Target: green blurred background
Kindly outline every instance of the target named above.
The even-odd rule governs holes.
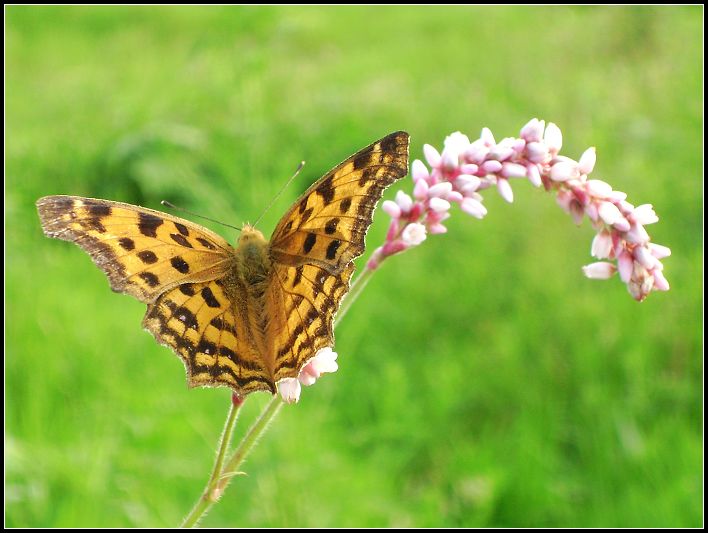
[[[43,194],[76,194],[158,207],[162,198],[235,225],[255,220],[302,159],[308,160],[303,176],[279,199],[260,225],[267,235],[298,193],[331,166],[374,140],[398,128],[411,132],[411,158],[421,158],[424,142],[440,146],[446,135],[459,129],[474,138],[485,125],[499,138],[514,135],[533,116],[558,123],[564,133],[563,154],[576,158],[591,144],[599,151],[595,176],[628,193],[633,204],[653,203],[662,221],[649,228],[654,240],[674,250],[664,264],[672,289],[637,304],[620,281],[594,282],[582,277],[594,231],[586,224],[577,229],[550,195],[517,181],[513,206],[491,191],[485,196],[489,214],[482,222],[457,212],[449,222],[450,232],[384,264],[337,330],[340,371],[305,390],[299,405],[285,407],[236,480],[202,525],[218,526],[701,526],[702,522],[702,7],[129,7],[6,7],[6,377],[5,484],[7,526],[172,526],[178,524],[204,487],[230,398],[227,389],[187,390],[181,361],[139,328],[145,305],[109,290],[104,276],[77,246],[43,238],[33,202]],[[242,432],[268,399],[263,394],[249,397],[238,430]],[[379,212],[368,238],[369,252],[382,240],[388,218]],[[209,225],[233,241],[234,231]]]

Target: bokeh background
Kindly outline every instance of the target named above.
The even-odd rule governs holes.
[[[338,161],[397,128],[411,132],[411,158],[421,158],[424,142],[441,147],[444,136],[458,129],[473,138],[487,125],[498,138],[514,135],[533,116],[557,123],[564,132],[563,154],[577,158],[591,144],[599,151],[595,176],[628,193],[633,204],[653,203],[662,221],[650,228],[654,240],[674,250],[664,264],[672,289],[637,304],[617,278],[603,283],[584,279],[579,267],[590,262],[591,227],[575,227],[549,194],[516,181],[514,205],[505,204],[492,190],[485,196],[489,214],[482,222],[457,212],[449,222],[450,232],[387,262],[337,329],[340,370],[304,392],[300,404],[284,408],[231,487],[202,524],[210,526],[694,526],[702,525],[702,43],[703,7],[6,7],[6,198],[5,519],[8,526],[175,526],[204,488],[230,398],[225,389],[187,390],[181,361],[139,328],[145,305],[110,291],[104,276],[77,246],[43,238],[33,202],[45,194],[72,194],[112,199],[158,208],[162,198],[232,224],[255,220],[303,158],[306,168],[260,224],[267,235],[299,192]],[[265,394],[248,397],[238,431],[242,432],[267,401]],[[388,217],[379,212],[367,239],[369,252],[383,239]],[[238,237],[229,229],[205,223],[233,241]]]

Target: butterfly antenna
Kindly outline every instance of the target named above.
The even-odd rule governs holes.
[[[298,167],[295,172],[292,176],[279,191],[261,214],[253,225],[255,227],[272,206],[275,202],[281,195],[284,191],[297,176],[305,165],[305,161],[301,161]]]
[[[170,202],[162,199],[161,203],[162,205],[174,210],[183,212],[196,217],[216,223],[236,230],[241,232],[241,228],[236,227],[226,223],[200,215],[183,208],[176,206]]]

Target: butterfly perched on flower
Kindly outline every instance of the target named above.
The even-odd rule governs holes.
[[[307,189],[280,220],[268,242],[259,230],[245,225],[235,248],[217,234],[197,224],[161,212],[124,203],[73,196],[45,196],[36,202],[45,235],[76,243],[89,253],[96,265],[107,274],[112,290],[129,294],[148,305],[142,325],[161,343],[173,349],[184,361],[190,386],[228,386],[241,396],[260,389],[275,393],[278,381],[297,377],[301,369],[321,350],[334,346],[333,318],[348,287],[354,269],[353,260],[364,252],[364,239],[372,220],[373,212],[386,187],[407,174],[409,135],[404,132],[395,132],[366,147],[331,170]]]

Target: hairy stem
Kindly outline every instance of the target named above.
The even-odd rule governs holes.
[[[183,521],[180,527],[191,527],[195,526],[211,505],[217,501],[219,495],[215,490],[221,476],[222,468],[231,439],[234,427],[238,417],[242,403],[237,403],[232,401],[225,425],[220,438],[216,460],[206,487],[202,495],[192,510]]]

